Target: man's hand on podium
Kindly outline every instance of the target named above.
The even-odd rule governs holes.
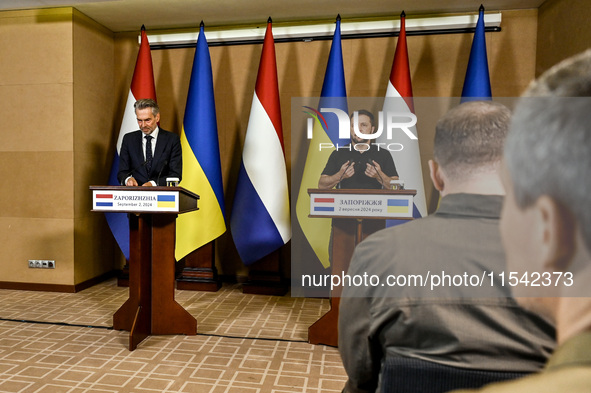
[[[139,185],[135,178],[131,177],[129,178],[128,178],[126,182],[126,186],[137,186]],[[147,183],[142,184],[142,186],[156,186],[155,182],[151,181],[145,182]]]

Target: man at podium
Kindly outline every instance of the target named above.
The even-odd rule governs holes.
[[[354,116],[351,116],[351,125],[350,129],[351,143],[345,146],[337,146],[336,150],[332,152],[318,182],[318,189],[330,189],[334,187],[348,189],[373,189],[390,188],[390,180],[397,180],[398,176],[394,162],[389,151],[371,143],[371,140],[358,137],[354,131]],[[361,134],[373,134],[375,130],[373,114],[366,110],[358,110],[358,127]]]
[[[120,184],[128,186],[166,186],[166,177],[175,177],[180,181],[182,176],[182,154],[179,136],[173,133],[159,128],[160,112],[157,103],[151,99],[140,99],[134,104],[139,130],[125,134],[122,143],[120,153],[118,179]]]

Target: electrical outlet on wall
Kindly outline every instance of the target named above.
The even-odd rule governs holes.
[[[56,265],[55,260],[40,260],[34,259],[32,260],[28,260],[28,267],[31,268],[56,269]]]

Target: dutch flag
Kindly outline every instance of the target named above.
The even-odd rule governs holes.
[[[151,53],[144,25],[141,29],[141,42],[129,93],[126,104],[123,118],[117,143],[117,147],[111,170],[108,185],[120,185],[117,178],[117,174],[119,169],[119,155],[123,138],[125,134],[135,131],[139,129],[135,112],[134,107],[135,102],[139,99],[146,99],[150,98],[156,100],[156,96]],[[126,213],[105,213],[106,218],[110,228],[122,252],[127,260],[129,260],[129,225],[128,218]]]
[[[287,174],[284,153],[283,137],[274,42],[271,29],[271,20],[269,19],[265,37],[252,105],[244,144],[242,160],[238,177],[231,219],[231,231],[237,250],[244,264],[249,265],[259,260],[287,243],[291,237],[291,231]]]
[[[390,76],[388,82],[383,110],[383,113],[414,113],[414,105],[410,70],[405,27],[405,14],[403,10],[400,21],[400,31]],[[395,132],[390,140],[383,134],[377,141],[384,143],[396,143],[404,146],[404,150],[391,153],[395,163],[400,179],[404,181],[406,189],[412,189],[417,191],[413,205],[413,218],[426,217],[427,211],[419,146],[418,139],[409,139],[403,132]],[[387,226],[393,226],[408,222],[408,220],[387,220]],[[411,126],[410,131],[418,137],[416,126]]]

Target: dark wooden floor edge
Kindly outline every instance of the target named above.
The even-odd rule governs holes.
[[[37,283],[13,282],[0,281],[0,289],[2,289],[36,291],[52,292],[75,293],[91,287],[101,282],[117,276],[119,271],[113,270],[111,271],[78,284],[72,285]]]

